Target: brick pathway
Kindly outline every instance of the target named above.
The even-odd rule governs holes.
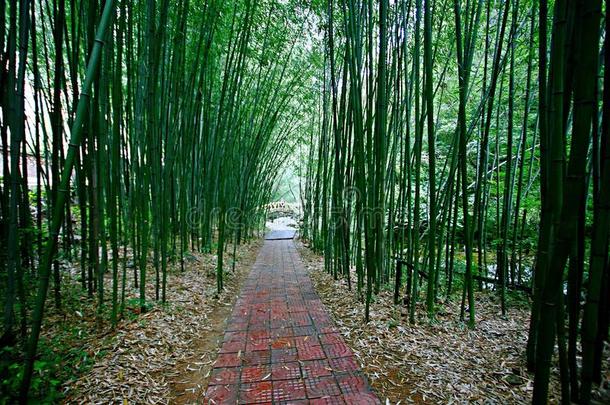
[[[359,370],[355,357],[338,332],[315,291],[292,240],[266,240],[236,303],[231,318],[228,322],[222,347],[211,374],[204,402],[208,404],[381,404],[369,387],[366,378]]]

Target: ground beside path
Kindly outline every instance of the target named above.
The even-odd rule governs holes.
[[[223,344],[211,373],[204,403],[215,404],[381,404],[369,387],[366,377],[360,370],[353,354],[340,335],[315,291],[292,239],[266,240],[236,302],[224,336]]]
[[[133,277],[127,277],[125,318],[120,321],[115,331],[110,331],[110,324],[104,323],[99,329],[96,325],[96,308],[88,299],[81,299],[80,281],[73,279],[66,283],[66,309],[60,314],[51,306],[46,318],[43,336],[53,350],[53,359],[63,359],[57,366],[76,376],[64,381],[62,403],[86,404],[99,403],[194,404],[203,398],[211,370],[224,334],[225,322],[230,315],[238,292],[246,279],[263,243],[257,239],[236,247],[236,270],[225,273],[224,291],[218,295],[215,280],[217,262],[215,253],[190,253],[185,255],[184,272],[179,260],[173,260],[168,269],[167,304],[155,300],[155,283],[148,284],[146,293],[149,298],[149,310],[142,315],[139,311],[139,291],[133,283]],[[110,273],[105,280],[105,289],[111,291],[112,279]],[[66,280],[69,274],[69,266],[66,270]],[[69,294],[67,288],[74,289]]]
[[[527,372],[525,350],[529,328],[530,304],[526,295],[511,293],[507,317],[502,317],[497,291],[479,291],[475,294],[476,304],[476,327],[472,331],[459,321],[462,288],[455,288],[450,300],[439,294],[437,322],[428,322],[424,296],[417,305],[417,324],[410,324],[407,307],[403,304],[395,305],[393,299],[393,289],[382,288],[370,307],[370,322],[363,322],[365,305],[361,295],[357,293],[355,271],[351,272],[353,289],[349,290],[345,279],[336,280],[326,271],[324,258],[307,247],[305,242],[297,241],[297,247],[316,291],[346,342],[354,352],[373,389],[384,402],[390,404],[462,404],[466,403],[531,404],[534,374]],[[610,372],[604,371],[604,381],[594,390],[595,404],[610,404]],[[555,358],[551,376],[549,404],[561,403],[560,393],[559,369]],[[604,358],[604,370],[610,370],[610,345],[606,344]]]

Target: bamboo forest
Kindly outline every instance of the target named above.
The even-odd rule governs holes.
[[[610,404],[610,41],[609,0],[0,0],[0,329],[0,404],[28,403],[213,404]]]

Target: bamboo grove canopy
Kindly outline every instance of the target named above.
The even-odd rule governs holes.
[[[608,251],[610,227],[610,97],[608,0],[309,0],[51,0],[0,0],[0,121],[2,156],[0,195],[0,291],[3,297],[1,351],[18,366],[16,386],[3,387],[2,395],[23,401],[43,395],[32,382],[46,305],[62,312],[68,287],[75,282],[97,312],[98,328],[115,328],[126,313],[128,281],[137,288],[139,314],[164,301],[172,284],[170,266],[177,263],[183,271],[190,251],[216,254],[215,289],[222,292],[225,273],[234,267],[236,246],[259,235],[265,224],[268,205],[287,166],[299,177],[302,212],[300,237],[324,257],[326,271],[344,280],[366,304],[363,322],[371,319],[370,304],[383,288],[393,289],[395,304],[408,307],[408,323],[434,321],[444,299],[461,300],[461,321],[471,328],[477,328],[476,296],[487,289],[498,296],[498,317],[515,301],[526,301],[532,310],[527,346],[523,347],[529,369],[535,373],[534,403],[546,403],[556,346],[563,401],[591,402],[591,388],[601,381],[604,341],[608,339],[610,286]]]

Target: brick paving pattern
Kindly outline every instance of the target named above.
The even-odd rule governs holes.
[[[236,302],[231,318],[227,324],[223,344],[211,374],[204,404],[345,404],[349,405],[382,404],[370,388],[366,378],[359,368],[352,352],[342,339],[313,288],[293,241],[289,239],[266,240]]]

